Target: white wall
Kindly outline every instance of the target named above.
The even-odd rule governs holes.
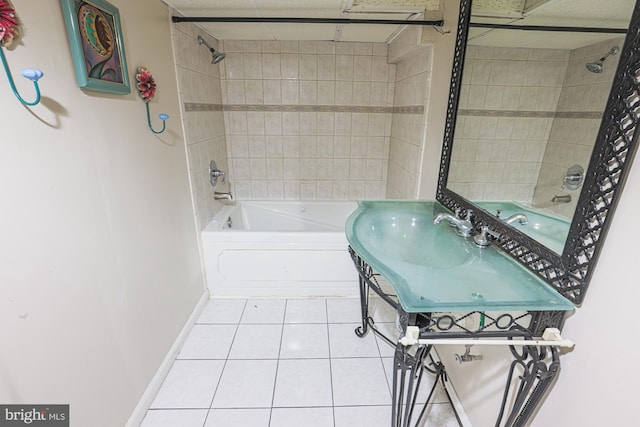
[[[123,426],[204,290],[193,217],[166,7],[156,0],[129,1],[111,0],[120,9],[130,76],[139,64],[150,68],[156,79],[159,93],[150,107],[158,127],[157,113],[169,113],[168,131],[156,138],[147,128],[144,105],[135,92],[123,97],[83,91],[76,85],[60,2],[14,2],[23,24],[22,44],[6,54],[22,93],[31,100],[34,88],[19,75],[19,70],[30,65],[42,68],[46,76],[41,81],[43,103],[26,109],[13,97],[5,77],[0,78],[0,111],[2,134],[0,141],[0,290],[0,320],[3,346],[0,355],[0,403],[70,403],[72,426]]]
[[[563,334],[576,341],[575,351],[560,358],[562,366],[558,382],[532,425],[537,426],[579,426],[584,427],[632,425],[637,422],[637,393],[633,391],[640,380],[640,372],[635,366],[640,345],[637,341],[637,304],[640,299],[636,266],[637,260],[637,237],[628,226],[637,220],[637,213],[640,208],[640,193],[636,190],[640,185],[640,163],[636,160],[624,190],[583,305],[566,323]]]

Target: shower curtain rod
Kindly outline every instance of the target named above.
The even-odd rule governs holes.
[[[527,25],[494,24],[486,23],[476,23],[470,22],[468,26],[478,28],[501,29],[532,31],[572,32],[595,33],[603,33],[626,34],[628,29],[612,28],[578,27],[545,26]]]
[[[358,19],[336,18],[298,18],[276,17],[192,17],[172,16],[173,23],[186,22],[217,22],[240,23],[296,23],[319,24],[369,24],[408,25],[431,26],[443,26],[444,20],[380,20]]]

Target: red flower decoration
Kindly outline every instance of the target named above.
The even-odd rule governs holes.
[[[0,0],[0,45],[7,47],[10,46],[14,38],[18,36],[19,32],[18,29],[19,23],[12,4],[9,0]]]
[[[147,103],[155,96],[156,90],[156,85],[153,77],[149,70],[143,67],[139,67],[136,76],[137,83],[136,86],[139,94],[145,103]]]

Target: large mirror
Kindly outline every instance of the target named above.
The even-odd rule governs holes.
[[[478,228],[485,224],[501,236],[498,242],[512,256],[537,273],[574,303],[581,304],[606,231],[635,149],[637,137],[635,130],[638,111],[638,71],[640,67],[638,29],[638,7],[634,0],[501,0],[462,0],[437,198],[452,210],[472,211]]]

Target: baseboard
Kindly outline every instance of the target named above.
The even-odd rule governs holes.
[[[192,313],[183,327],[146,389],[125,426],[126,427],[139,427],[171,367],[182,345],[202,311],[206,305],[210,297],[208,291],[205,290]]]
[[[451,399],[451,402],[454,408],[458,415],[463,427],[472,427],[472,425],[452,384],[451,381],[443,381],[445,387]],[[436,363],[441,361],[437,352],[435,348],[431,348],[431,355]]]

